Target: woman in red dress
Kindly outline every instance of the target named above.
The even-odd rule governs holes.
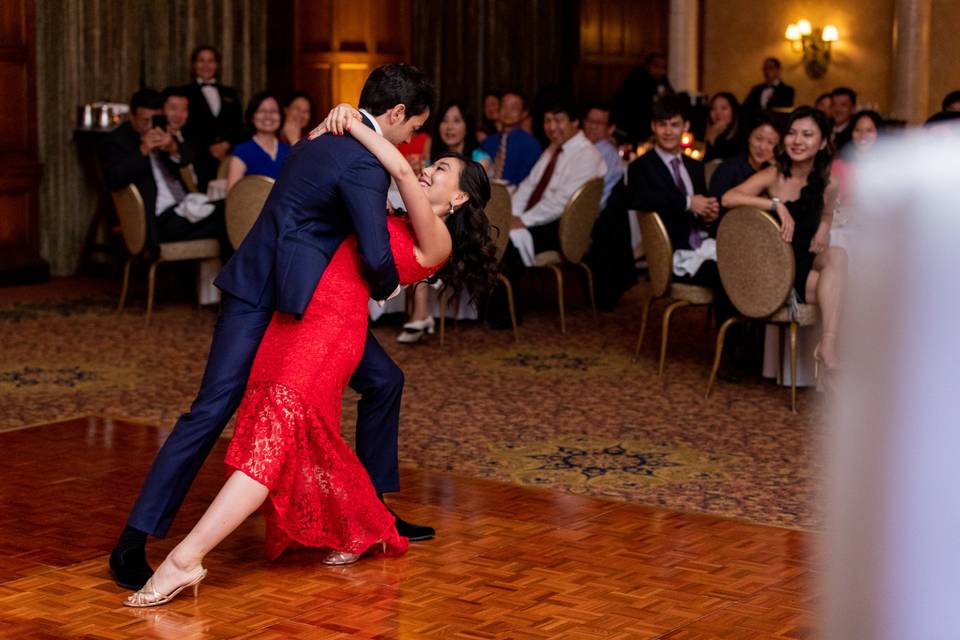
[[[265,510],[267,555],[273,560],[291,545],[323,549],[327,564],[348,564],[366,553],[384,556],[400,556],[408,550],[408,539],[398,536],[393,516],[379,499],[364,468],[339,433],[342,392],[361,357],[367,329],[368,284],[362,276],[355,236],[345,239],[326,268],[302,320],[280,312],[275,313],[258,351],[238,414],[235,433],[225,460],[232,473],[200,521],[158,568],[146,585],[123,603],[131,607],[164,605],[186,588],[196,590],[206,573],[201,559],[263,504]],[[348,131],[375,155],[396,180],[409,215],[388,217],[391,246],[402,285],[413,284],[439,272],[447,286],[465,286],[472,292],[487,290],[495,278],[494,253],[483,208],[489,198],[489,186],[483,167],[454,153],[442,156],[418,178],[395,147],[364,125],[349,127],[359,115],[353,109],[340,106],[329,115],[324,126],[335,136]]]

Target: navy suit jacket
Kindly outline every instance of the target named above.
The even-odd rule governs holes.
[[[400,283],[391,250],[385,209],[389,179],[387,172],[374,155],[350,136],[323,135],[313,140],[304,140],[293,147],[257,221],[215,281],[220,289],[251,304],[269,304],[271,298],[276,309],[299,316],[303,314],[328,263],[343,240],[351,233],[357,234],[360,258],[374,299],[386,299]]]
[[[698,218],[686,208],[686,196],[677,186],[671,173],[654,149],[652,149],[632,162],[628,168],[627,185],[629,208],[644,211],[653,211],[659,214],[666,228],[674,250],[690,249],[689,236],[691,230],[704,228]],[[705,172],[703,164],[684,155],[682,161],[690,177],[695,194],[706,194]]]

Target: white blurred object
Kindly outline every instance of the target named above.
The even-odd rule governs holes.
[[[371,299],[368,304],[369,317],[371,321],[375,321],[385,314],[392,313],[406,313],[406,297],[409,291],[412,296],[412,289],[406,287],[401,294],[387,301],[382,307]],[[465,290],[461,291],[459,305],[455,303],[448,303],[446,316],[448,319],[465,320],[475,320],[479,317],[477,307],[470,302],[469,295]],[[431,286],[428,304],[428,314],[435,318],[440,318],[439,303],[436,286]]]
[[[197,279],[197,288],[198,304],[202,305],[206,305],[219,303],[221,298],[219,289],[214,285],[214,281],[221,268],[221,261],[217,258],[213,258],[200,261]]]
[[[209,201],[216,201],[225,199],[226,195],[226,191],[227,179],[215,179],[208,182],[206,195]]]
[[[194,193],[189,193],[185,197],[174,209],[175,213],[193,223],[198,222],[206,218],[213,213],[215,206],[211,204],[206,194]]]
[[[960,465],[960,422],[957,405],[960,394],[960,341],[956,327],[960,321],[960,262],[957,251],[958,207],[955,185],[960,184],[960,168],[955,159],[955,141],[939,132],[923,132],[880,144],[858,164],[855,199],[858,204],[856,232],[849,240],[856,248],[857,267],[851,270],[842,359],[843,376],[833,405],[828,438],[828,528],[826,562],[825,637],[837,640],[952,640],[960,637],[960,495],[957,489],[957,470]]]

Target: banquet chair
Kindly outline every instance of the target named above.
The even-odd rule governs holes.
[[[603,187],[603,178],[595,178],[588,181],[574,192],[564,209],[559,221],[559,251],[545,251],[534,255],[534,267],[550,269],[556,275],[561,331],[562,335],[566,333],[562,266],[566,264],[576,265],[584,270],[588,285],[588,294],[594,318],[596,320],[596,307],[593,274],[589,266],[582,261],[591,244],[593,226],[599,214],[599,208]]]
[[[705,179],[707,188],[709,189],[711,181],[712,176],[716,170],[722,163],[724,159],[717,158],[705,163],[704,165]]]
[[[501,261],[509,243],[509,235],[512,218],[512,204],[509,192],[504,184],[496,183],[491,183],[491,195],[486,207],[485,212],[491,228],[491,237],[496,250],[495,258],[498,265]],[[502,273],[498,273],[498,279],[504,286],[506,290],[508,306],[515,342],[519,342],[519,335],[517,326],[513,288],[509,279]],[[445,336],[446,310],[450,301],[448,295],[442,293],[439,300],[440,314],[440,345],[444,344]]]
[[[227,234],[232,247],[237,249],[258,218],[265,202],[276,180],[267,176],[257,175],[248,175],[240,179],[227,194],[225,205],[225,215]]]
[[[670,322],[673,312],[680,308],[692,305],[707,306],[708,318],[714,299],[713,292],[710,288],[698,285],[673,282],[673,248],[666,227],[657,212],[639,212],[639,219],[641,238],[648,266],[648,275],[651,285],[651,294],[644,303],[641,325],[633,360],[635,363],[639,357],[652,304],[660,300],[666,300],[671,303],[663,311],[658,372],[658,376],[662,376],[664,370]]]
[[[818,306],[809,304],[789,305],[788,301],[795,277],[794,253],[790,244],[783,241],[778,223],[767,213],[753,207],[738,207],[727,212],[722,220],[717,233],[718,268],[722,284],[732,303],[740,315],[729,318],[721,326],[718,332],[714,359],[705,396],[709,397],[720,363],[726,331],[733,323],[747,319],[755,319],[778,325],[780,330],[778,371],[783,369],[783,332],[789,330],[791,387],[791,411],[796,412],[797,344],[798,327],[817,325],[819,314]]]
[[[138,189],[133,185],[129,185],[123,189],[112,193],[112,197],[120,222],[121,232],[128,254],[125,266],[121,295],[117,310],[118,315],[123,310],[127,296],[132,263],[145,252],[147,236],[147,223],[144,202]],[[166,262],[220,260],[220,245],[217,239],[197,239],[193,240],[159,243],[159,255],[150,263],[148,273],[148,292],[145,325],[149,325],[152,314],[155,289],[156,270],[159,264]]]
[[[230,161],[232,157],[231,153],[224,156],[224,159],[219,163],[216,178],[216,179],[221,180],[226,180],[228,176],[229,170]]]
[[[198,186],[195,179],[192,167],[188,165],[180,167],[180,176],[189,193],[195,193],[199,192]]]

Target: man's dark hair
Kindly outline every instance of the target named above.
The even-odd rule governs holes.
[[[777,69],[781,69],[781,64],[778,58],[774,57],[769,57],[764,60],[763,64],[766,65],[767,63],[771,63],[775,65]]]
[[[196,63],[200,53],[204,51],[209,51],[213,53],[216,62],[220,66],[222,58],[219,51],[211,45],[202,44],[195,47],[191,52],[190,61],[191,65]]]
[[[941,123],[956,121],[956,125],[960,125],[960,112],[956,111],[942,111],[934,114],[925,121],[923,127],[929,127]]]
[[[512,95],[516,96],[520,98],[522,103],[522,107],[525,111],[527,109],[529,104],[527,95],[521,90],[517,88],[510,88],[503,91],[501,95],[501,100],[508,95]]]
[[[582,114],[585,116],[592,110],[597,110],[606,112],[609,114],[611,111],[611,107],[610,103],[604,101],[596,100],[592,100],[586,104]]]
[[[135,113],[137,109],[142,108],[158,110],[163,107],[164,100],[160,93],[153,89],[149,88],[142,88],[133,94],[130,100],[129,108],[131,113]]]
[[[814,104],[819,103],[822,99],[826,98],[830,98],[832,99],[833,94],[830,92],[826,93],[823,93],[818,96],[814,102]]]
[[[553,114],[565,113],[571,121],[578,121],[582,117],[574,100],[567,96],[559,96],[547,103],[544,109],[544,114],[548,113]]]
[[[405,106],[405,119],[422,114],[433,106],[435,99],[434,87],[424,73],[414,66],[400,63],[384,65],[375,69],[370,75],[363,86],[359,101],[359,107],[367,111],[374,116],[378,116],[400,104]]]
[[[661,59],[666,60],[666,56],[659,52],[651,52],[645,56],[644,61],[644,66],[648,66],[656,60]]]
[[[651,121],[669,120],[678,115],[685,121],[689,121],[689,111],[690,109],[689,100],[683,96],[677,95],[666,95],[654,102],[651,112]]]
[[[189,100],[189,96],[185,87],[181,86],[171,86],[164,89],[161,93],[161,105],[165,104],[170,97],[174,97],[183,98]]]
[[[960,102],[960,90],[956,91],[952,91],[945,96],[942,102],[941,109],[943,111],[947,111],[949,106],[952,104]]]
[[[849,97],[852,103],[855,104],[857,103],[857,96],[856,92],[852,89],[848,87],[836,87],[831,93],[831,97],[845,96]]]

